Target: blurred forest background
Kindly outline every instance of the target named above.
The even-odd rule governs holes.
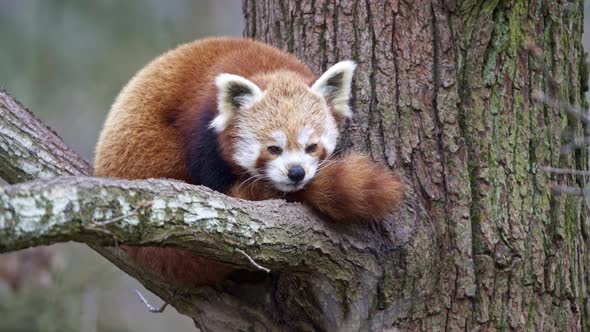
[[[210,0],[206,1],[174,0],[81,1],[75,0],[0,0],[0,85],[13,95],[56,131],[73,149],[89,160],[93,159],[93,150],[98,134],[109,108],[117,93],[135,72],[156,56],[179,44],[210,35],[241,35],[243,24],[241,0]],[[194,331],[194,326],[190,320],[178,314],[171,307],[163,314],[150,314],[132,291],[139,288],[155,306],[162,302],[150,294],[137,283],[84,245],[69,244],[0,256],[0,331],[82,331],[86,332],[103,331]],[[590,33],[590,4],[585,4],[586,31]],[[590,46],[589,33],[584,39],[586,49]]]
[[[218,35],[242,36],[243,23],[241,0],[211,0],[203,1],[181,0],[132,0],[120,1],[112,0],[90,1],[68,0],[0,0],[0,85],[31,110],[61,136],[67,144],[89,161],[93,160],[93,149],[107,113],[116,95],[133,74],[158,55],[180,44],[207,36]],[[150,314],[133,291],[139,288],[154,306],[162,303],[139,284],[83,244],[68,244],[0,256],[0,331],[32,332],[37,331],[118,331],[195,331],[192,321],[168,308],[164,314]]]

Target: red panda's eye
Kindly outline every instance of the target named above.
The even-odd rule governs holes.
[[[280,147],[276,146],[270,146],[266,149],[268,149],[269,153],[276,155],[280,155],[282,153],[282,149]]]
[[[305,150],[307,154],[308,153],[312,153],[316,151],[317,149],[317,144],[311,144],[307,146]]]

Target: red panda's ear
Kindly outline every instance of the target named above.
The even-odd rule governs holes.
[[[221,74],[216,77],[215,82],[217,89],[217,94],[218,114],[210,124],[211,129],[212,127],[217,133],[222,132],[236,113],[241,109],[249,107],[262,98],[263,93],[257,85],[241,76],[229,74]]]
[[[351,93],[353,75],[356,65],[352,60],[338,62],[328,69],[311,87],[312,91],[323,97],[331,104],[336,115],[341,118],[348,118],[352,117],[352,112],[348,104]]]

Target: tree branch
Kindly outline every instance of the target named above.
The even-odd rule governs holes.
[[[0,252],[13,251],[33,246],[72,241],[82,242],[99,246],[119,244],[147,246],[164,246],[184,249],[247,269],[254,269],[253,265],[235,250],[245,251],[256,261],[273,269],[290,268],[334,274],[348,274],[352,266],[364,266],[369,258],[367,253],[378,248],[370,248],[371,242],[348,247],[346,257],[342,256],[341,244],[354,242],[346,232],[326,230],[323,222],[306,208],[298,204],[292,204],[279,200],[252,202],[235,199],[207,189],[172,180],[154,180],[134,181],[81,177],[61,177],[53,179],[36,181],[0,188]]]
[[[0,87],[0,177],[10,183],[17,183],[29,180],[48,178],[63,175],[90,175],[92,171],[90,165],[67,146],[54,132],[35,117],[29,110],[25,108]]]
[[[40,121],[27,109],[9,95],[4,89],[0,88],[0,177],[11,184],[37,179],[46,179],[57,176],[87,176],[92,174],[91,165],[67,146],[56,133]],[[124,250],[120,250],[118,246],[106,247],[90,244],[92,248],[128,274],[140,281],[144,286],[164,299],[168,300],[176,287],[135,263]],[[182,310],[183,305],[179,304],[177,308]],[[37,239],[38,243],[43,243],[42,239]],[[45,239],[45,243],[51,242]]]
[[[378,301],[393,302],[394,291],[379,291],[381,282],[387,282],[388,289],[402,276],[392,275],[397,266],[404,265],[407,270],[417,270],[434,266],[434,237],[423,210],[407,208],[386,222],[342,225],[325,222],[306,207],[279,200],[259,202],[248,202],[228,197],[205,188],[171,180],[152,180],[134,181],[92,178],[90,165],[64,144],[60,138],[0,88],[0,176],[12,184],[35,179],[31,182],[4,187],[0,191],[0,252],[15,250],[37,245],[68,241],[84,242],[182,313],[194,319],[197,325],[213,330],[260,329],[281,330],[285,321],[301,322],[292,329],[309,329],[309,322],[327,328],[340,326],[344,317],[354,322],[369,317],[367,309]],[[236,283],[228,279],[221,287],[188,288],[184,285],[176,285],[135,263],[117,244],[145,246],[163,246],[179,248],[245,269],[259,270],[250,260],[273,271],[255,283]],[[425,278],[416,285],[433,282],[434,278]],[[410,196],[410,206],[419,206],[414,199]],[[408,306],[410,299],[402,299],[402,305]],[[245,259],[241,251],[251,258]]]
[[[231,198],[203,187],[195,186],[172,180],[152,180],[134,181],[78,177],[48,179],[2,188],[0,192],[0,252],[23,249],[32,246],[74,241],[90,244],[101,253],[110,249],[97,246],[118,244],[164,246],[181,248],[225,262],[252,269],[252,264],[236,253],[235,248],[245,250],[256,261],[273,269],[287,265],[300,270],[309,269],[346,272],[350,265],[337,266],[353,255],[343,255],[339,246],[340,241],[351,242],[342,230],[330,231],[314,213],[299,204],[289,204],[280,200],[257,202],[249,202]],[[0,88],[0,170],[8,170],[2,174],[8,182],[14,183],[33,178],[47,178],[60,175],[88,175],[92,167],[65,144],[59,137]],[[133,209],[149,201],[152,205],[138,211]],[[326,247],[327,242],[334,244],[331,248]],[[313,244],[323,243],[322,249]],[[362,245],[367,250],[370,242]],[[354,264],[365,265],[362,260]]]

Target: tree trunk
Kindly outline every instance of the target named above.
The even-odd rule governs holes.
[[[42,179],[0,189],[0,252],[68,240],[85,242],[189,317],[204,331],[235,330],[469,330],[590,330],[588,294],[589,267],[587,205],[580,196],[551,194],[552,183],[584,188],[585,178],[580,175],[546,173],[545,166],[587,170],[587,153],[581,148],[565,154],[559,151],[564,138],[586,135],[580,122],[590,123],[585,117],[554,102],[582,105],[587,76],[581,44],[583,2],[543,1],[465,1],[461,4],[417,1],[399,2],[361,1],[244,1],[247,34],[295,53],[319,73],[337,60],[351,58],[358,62],[353,103],[356,114],[340,147],[365,151],[402,174],[410,188],[404,207],[388,220],[363,224],[335,225],[300,206],[279,201],[244,203],[207,190],[166,180],[123,181],[86,178],[91,168],[52,132],[0,89],[0,176],[11,183]],[[117,244],[177,247],[249,270],[269,268],[271,272],[246,273],[215,287],[187,288],[158,277],[130,259]],[[523,46],[536,44],[542,49],[539,62]],[[548,106],[533,102],[536,89],[548,96]],[[76,178],[45,179],[70,174]],[[115,241],[114,247],[101,247]]]
[[[404,175],[413,190],[399,220],[421,228],[395,255],[376,278],[360,301],[338,308],[324,309],[323,313],[342,312],[338,319],[351,318],[349,327],[377,330],[395,328],[414,330],[502,329],[529,330],[590,330],[587,282],[590,277],[587,207],[582,198],[569,195],[552,195],[552,182],[584,187],[583,176],[555,175],[542,171],[545,166],[587,169],[585,150],[562,154],[559,149],[565,134],[583,135],[581,121],[550,102],[548,106],[533,101],[535,89],[569,104],[582,105],[587,78],[581,41],[583,0],[570,1],[456,1],[422,0],[408,1],[244,0],[245,35],[294,53],[319,73],[338,60],[352,59],[358,62],[353,101],[355,116],[342,143],[343,148],[368,151],[371,155]],[[525,48],[526,44],[539,45],[547,71]],[[364,322],[351,324],[357,318]],[[314,326],[328,329],[331,325]]]

